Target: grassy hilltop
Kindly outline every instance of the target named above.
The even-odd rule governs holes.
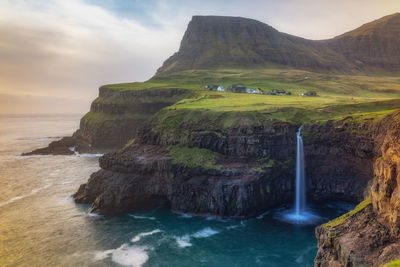
[[[220,126],[233,126],[236,117],[245,116],[257,117],[260,123],[273,119],[298,123],[331,119],[349,115],[376,112],[389,112],[400,107],[400,78],[388,76],[358,76],[322,74],[299,70],[257,69],[253,70],[247,69],[220,69],[218,70],[197,70],[185,71],[173,74],[156,76],[148,81],[141,83],[132,83],[105,85],[104,88],[121,92],[127,91],[144,90],[174,89],[178,88],[190,90],[186,98],[164,109],[162,119],[178,116],[185,117],[184,120],[199,120],[206,115],[211,121],[214,117],[222,121],[226,117],[229,123],[221,122]],[[283,89],[291,92],[292,96],[280,96],[208,91],[203,87],[208,84],[221,84],[225,86],[236,84],[242,84],[248,87],[260,87],[266,92],[272,89]],[[305,97],[299,95],[310,90],[316,91],[319,97]],[[125,101],[120,98],[114,99],[110,98],[105,101]],[[152,98],[147,101],[157,101]],[[95,101],[104,101],[100,99]]]

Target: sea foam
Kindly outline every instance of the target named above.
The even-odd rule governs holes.
[[[219,233],[219,232],[209,227],[207,227],[193,234],[192,237],[197,238],[206,238]]]
[[[48,184],[44,186],[39,188],[32,189],[30,193],[28,194],[14,197],[4,202],[0,203],[0,207],[6,206],[7,205],[24,198],[32,196],[45,189],[46,189],[53,185],[52,184]]]
[[[137,215],[129,214],[130,217],[137,219],[146,219],[153,220],[157,219],[155,217],[147,216],[141,216]]]
[[[146,251],[146,247],[131,246],[125,243],[116,249],[111,249],[103,251],[99,251],[95,252],[94,259],[96,261],[103,260],[111,257],[111,260],[116,263],[123,266],[136,267],[140,267],[147,261],[149,257]]]
[[[163,232],[159,229],[158,229],[148,232],[141,233],[137,235],[133,238],[132,238],[131,242],[136,242],[140,241],[141,238],[144,237],[158,233]]]
[[[189,235],[185,235],[180,237],[175,237],[177,243],[179,247],[183,248],[188,247],[193,245],[190,243],[190,239],[191,239]]]

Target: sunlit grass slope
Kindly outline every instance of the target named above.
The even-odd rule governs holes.
[[[330,119],[351,114],[386,112],[400,108],[400,78],[389,76],[354,76],[314,73],[306,71],[289,69],[285,70],[271,69],[220,69],[218,70],[193,70],[167,75],[156,76],[146,82],[105,85],[103,88],[119,91],[168,89],[188,89],[193,92],[190,97],[164,109],[168,114],[164,112],[163,116],[183,116],[188,120],[198,120],[203,116],[225,118],[221,114],[232,117],[232,113],[248,114],[256,111],[256,118],[262,118],[260,122],[273,119],[298,123]],[[203,89],[206,84],[216,84],[226,86],[237,84],[241,84],[249,88],[260,88],[267,92],[272,89],[282,89],[292,92],[291,96],[258,95],[241,93],[214,92]],[[304,97],[299,95],[310,90],[318,92],[319,97]]]

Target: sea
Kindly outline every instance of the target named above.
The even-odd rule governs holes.
[[[178,266],[312,266],[317,250],[317,241],[314,233],[315,225],[320,224],[345,212],[354,207],[347,203],[328,203],[310,208],[319,219],[311,224],[294,224],[283,221],[276,215],[291,206],[280,207],[254,218],[244,220],[205,218],[174,214],[164,207],[143,212],[131,212],[117,216],[103,216],[89,212],[90,206],[74,203],[72,196],[81,183],[85,183],[92,173],[99,170],[98,160],[100,155],[80,154],[69,156],[20,156],[21,153],[45,146],[52,141],[71,134],[78,128],[81,115],[0,115],[0,267],[15,266]]]

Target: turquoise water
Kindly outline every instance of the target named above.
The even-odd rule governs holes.
[[[80,184],[86,181],[92,172],[98,170],[98,157],[89,155],[20,157],[19,154],[45,145],[60,136],[71,134],[78,126],[80,116],[30,116],[0,116],[0,266],[193,266],[312,266],[317,248],[313,225],[294,225],[274,219],[285,207],[248,220],[220,220],[177,215],[163,208],[142,213],[132,213],[114,217],[105,217],[88,213],[88,205],[76,205],[71,197]],[[331,203],[313,207],[313,213],[321,217],[320,223],[347,211],[352,206],[345,203]]]

